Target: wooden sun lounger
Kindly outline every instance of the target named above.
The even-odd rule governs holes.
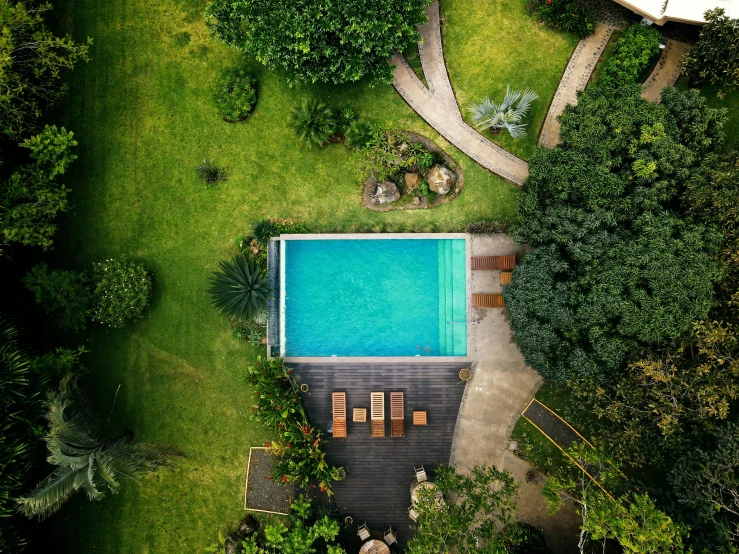
[[[385,437],[385,421],[384,398],[384,392],[371,392],[371,437]]]
[[[509,270],[515,268],[516,264],[516,259],[515,255],[507,255],[505,256],[473,256],[471,259],[472,270]]]
[[[390,415],[391,422],[391,437],[404,437],[405,433],[404,424],[404,392],[390,392],[391,416]]]
[[[333,430],[332,435],[336,438],[346,438],[347,436],[346,396],[346,393],[342,392],[332,392],[333,412]]]
[[[500,274],[500,284],[503,286],[510,284],[512,275],[512,272],[508,271],[502,271]]]
[[[472,303],[473,307],[478,308],[505,308],[503,298],[501,294],[472,294]]]

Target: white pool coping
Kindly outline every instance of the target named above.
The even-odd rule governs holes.
[[[325,234],[283,234],[276,238],[280,243],[280,297],[278,306],[280,325],[280,354],[286,362],[299,363],[406,363],[437,363],[441,362],[464,363],[470,363],[472,358],[468,355],[472,350],[470,327],[473,321],[473,312],[471,300],[472,288],[471,275],[471,235],[464,233],[345,233],[327,233]],[[461,239],[465,240],[465,255],[466,275],[465,279],[466,297],[466,324],[467,356],[360,356],[346,357],[342,356],[308,357],[285,357],[285,312],[286,308],[285,295],[285,241],[290,240],[389,240],[387,239],[418,240],[428,240]]]

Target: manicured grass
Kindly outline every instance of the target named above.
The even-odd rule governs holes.
[[[106,433],[132,428],[139,440],[168,442],[184,454],[173,471],[162,471],[139,484],[125,483],[121,494],[93,503],[77,497],[51,524],[68,552],[125,553],[199,552],[243,514],[244,479],[249,446],[263,443],[268,434],[250,419],[251,394],[243,370],[260,351],[232,340],[227,321],[210,307],[206,291],[208,277],[219,261],[235,252],[234,240],[262,217],[296,217],[316,231],[459,231],[472,219],[511,219],[518,189],[486,172],[443,141],[410,110],[390,86],[370,88],[365,83],[341,87],[287,86],[284,77],[245,60],[209,38],[202,20],[203,0],[60,0],[55,10],[56,26],[78,38],[93,37],[92,61],[73,73],[69,98],[54,120],[76,133],[79,157],[67,179],[75,206],[63,221],[55,255],[59,268],[88,268],[92,261],[122,255],[149,265],[156,276],[156,296],[144,319],[122,330],[96,329],[82,339],[91,351],[85,383],[92,403],[103,417]],[[450,205],[435,209],[378,214],[361,208],[361,185],[348,150],[339,144],[316,152],[299,148],[286,122],[292,105],[311,94],[335,105],[354,107],[365,117],[427,135],[448,150],[466,171],[465,191]],[[259,101],[249,121],[231,125],[219,120],[209,87],[222,68],[239,62],[251,67],[258,77]],[[230,179],[208,190],[196,178],[195,165],[206,157],[228,167]]]
[[[526,0],[442,0],[441,8],[447,22],[442,26],[445,57],[452,85],[464,117],[468,118],[467,109],[470,104],[481,102],[486,95],[496,102],[502,101],[508,84],[513,89],[531,88],[541,96],[533,105],[527,119],[529,123],[527,136],[516,141],[506,132],[491,137],[493,141],[516,155],[527,158],[532,154],[550,103],[571,54],[577,43],[577,39],[541,24],[524,10]]]

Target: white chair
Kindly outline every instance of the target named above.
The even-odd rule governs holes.
[[[370,538],[370,533],[365,521],[365,523],[357,529],[357,534],[362,541],[365,541]]]
[[[417,482],[420,483],[427,481],[427,476],[423,466],[419,467],[421,468],[416,468],[414,467]]]
[[[389,545],[396,544],[397,542],[397,538],[392,529],[392,527],[390,527],[388,531],[385,532],[384,536],[384,540],[388,546]]]
[[[419,516],[419,515],[413,507],[408,508],[408,514],[411,520],[412,519],[416,523]]]

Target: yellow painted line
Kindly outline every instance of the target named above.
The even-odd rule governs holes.
[[[252,511],[272,514],[277,515],[282,515],[286,516],[290,514],[279,512],[248,508],[246,503],[247,501],[248,486],[249,472],[251,460],[252,450],[265,450],[265,447],[250,447],[249,456],[247,466],[244,502],[244,509],[248,511]]]
[[[587,444],[592,448],[594,447],[581,433],[555,412],[535,398],[531,401],[535,401],[541,406],[547,410],[555,416],[566,425],[574,432]]]
[[[532,397],[532,398],[528,403],[521,413],[520,415],[523,416],[535,399],[535,397]]]

